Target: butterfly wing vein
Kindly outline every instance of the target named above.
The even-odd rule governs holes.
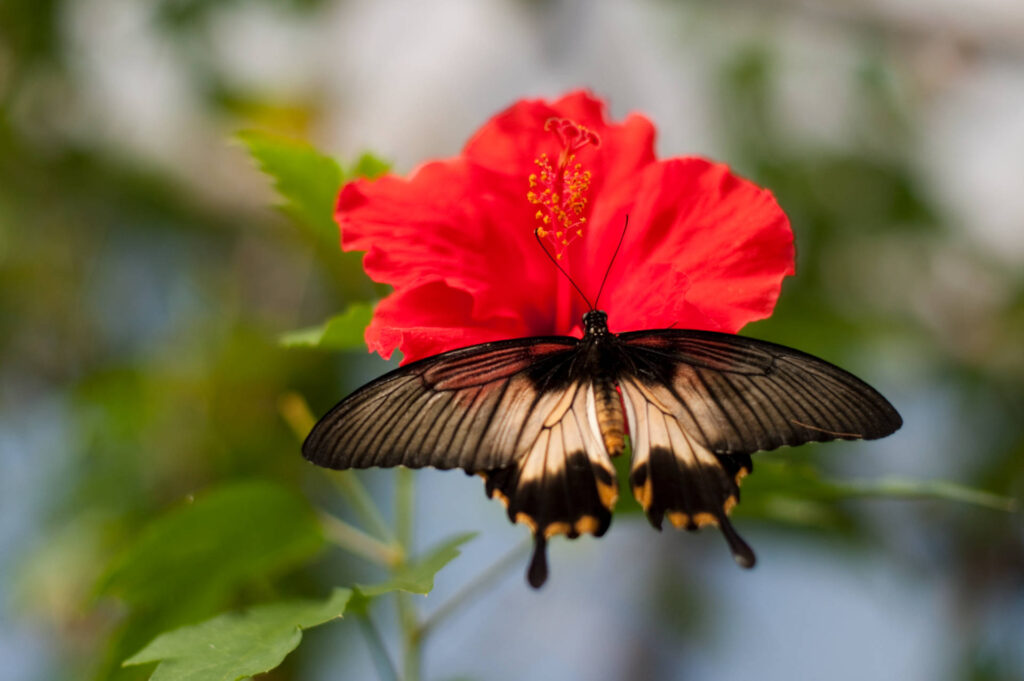
[[[569,337],[501,342],[457,350],[402,367],[366,385],[335,406],[313,429],[303,446],[304,456],[316,464],[338,469],[397,466],[451,468],[459,467],[473,473],[503,467],[522,457],[533,444],[562,393],[545,389],[546,376],[563,374],[577,342]]]

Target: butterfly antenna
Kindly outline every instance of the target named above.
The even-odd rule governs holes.
[[[596,309],[596,307],[599,302],[604,287],[616,258],[622,245],[628,224],[629,215],[627,214],[625,218],[625,223],[618,243],[608,266],[597,295],[593,309]]]
[[[556,259],[545,247],[537,229],[534,233],[536,239],[541,249],[558,269],[567,279],[587,304],[590,310],[597,309],[590,302],[582,291]]]

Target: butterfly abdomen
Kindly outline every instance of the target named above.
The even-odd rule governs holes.
[[[579,377],[590,382],[587,398],[587,414],[590,425],[609,456],[617,456],[623,452],[625,436],[625,415],[622,400],[616,384],[618,369],[621,364],[620,352],[614,334],[609,333],[605,324],[606,316],[601,312],[590,312],[584,319],[587,331],[579,357],[579,361],[573,368]]]
[[[610,378],[594,384],[593,393],[593,419],[596,425],[595,430],[599,433],[607,451],[610,456],[617,456],[623,452],[625,432],[625,419],[620,395],[614,383]]]

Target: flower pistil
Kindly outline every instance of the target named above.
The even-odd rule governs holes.
[[[560,118],[548,118],[543,129],[556,133],[561,147],[555,166],[545,152],[533,161],[540,171],[529,176],[528,202],[539,206],[534,218],[539,222],[536,232],[542,239],[548,239],[554,247],[556,258],[561,259],[567,247],[578,238],[582,237],[586,221],[585,212],[592,174],[576,161],[576,152],[589,144],[599,148],[601,140],[596,133],[568,119]]]

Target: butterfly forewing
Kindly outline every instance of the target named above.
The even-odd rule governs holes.
[[[628,373],[666,406],[670,404],[681,427],[710,451],[721,454],[751,453],[783,446],[838,439],[875,439],[892,433],[903,423],[897,411],[878,392],[851,374],[819,358],[780,345],[734,335],[700,331],[660,330],[623,333],[619,338],[627,349]]]
[[[554,337],[495,342],[448,352],[400,368],[372,382],[343,400],[318,422],[303,444],[303,456],[319,465],[336,469],[396,466],[450,468],[460,467],[472,473],[503,467],[522,457],[534,441],[559,394],[549,387],[564,382],[578,339]]]

